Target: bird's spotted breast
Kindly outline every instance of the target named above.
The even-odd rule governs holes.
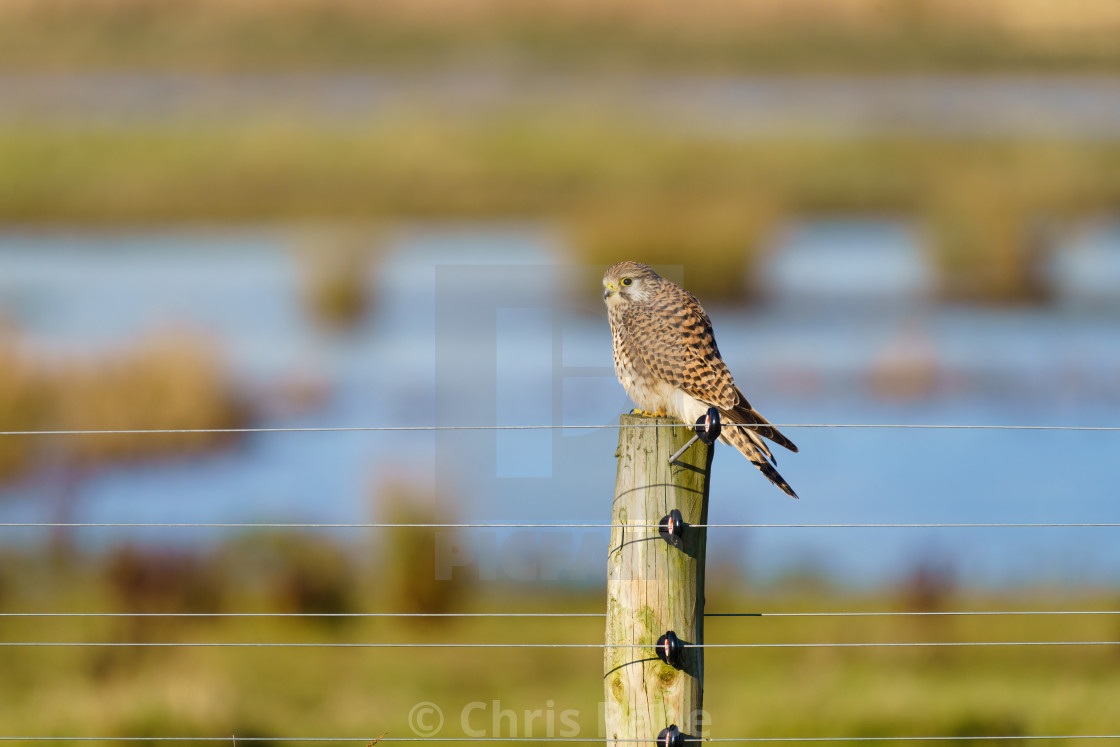
[[[639,408],[651,411],[663,410],[672,413],[671,405],[672,395],[675,388],[667,383],[664,378],[650,369],[632,347],[627,321],[621,313],[612,309],[609,315],[612,331],[614,364],[616,375],[629,396]]]

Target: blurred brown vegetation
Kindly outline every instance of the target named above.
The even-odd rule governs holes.
[[[728,70],[757,69],[854,69],[863,70],[1015,68],[1090,69],[1116,66],[1120,53],[1113,41],[1120,33],[1120,11],[1112,0],[990,0],[980,3],[963,0],[799,0],[777,3],[766,0],[696,0],[687,4],[656,0],[537,0],[384,0],[374,3],[351,0],[183,0],[169,5],[133,0],[0,0],[0,65],[193,67],[207,69],[243,67],[344,67],[379,65],[449,65],[469,58],[531,66],[554,65]]]
[[[18,348],[16,332],[12,327],[0,325],[0,422],[3,430],[37,430],[44,421],[50,405],[50,401],[37,369]],[[36,444],[32,439],[7,437],[0,441],[0,481],[21,473],[29,467]]]
[[[375,239],[370,229],[338,227],[332,230],[320,230],[304,238],[300,244],[303,288],[302,299],[305,308],[312,319],[328,330],[339,331],[353,330],[361,323],[372,303],[369,271],[377,255]]]
[[[59,430],[201,429],[233,428],[245,425],[248,415],[218,355],[206,341],[191,334],[169,331],[143,340],[132,347],[93,355],[29,356],[13,331],[0,337],[0,430],[26,431]],[[25,437],[0,439],[0,480],[15,478],[37,467],[88,468],[102,463],[189,455],[233,442],[230,434],[196,433],[172,433],[155,435],[128,434],[64,437]]]
[[[123,545],[110,550],[103,560],[105,583],[117,607],[138,613],[184,613],[220,610],[222,593],[218,582],[221,577],[215,564],[202,558],[197,554],[181,550],[146,551],[131,545]]]
[[[224,543],[217,555],[218,575],[227,595],[241,603],[262,604],[271,610],[288,614],[299,613],[336,614],[354,612],[357,606],[356,599],[362,588],[357,582],[360,573],[366,567],[356,562],[349,547],[330,537],[318,537],[283,531],[262,531],[235,538]]]
[[[376,574],[379,585],[385,591],[394,611],[417,613],[445,613],[454,610],[457,603],[464,600],[469,582],[463,572],[441,567],[447,545],[460,539],[456,530],[447,528],[414,526],[398,528],[388,533],[376,532]],[[404,482],[389,481],[378,489],[380,521],[393,524],[447,524],[456,522],[456,513],[449,503]]]
[[[757,286],[756,272],[766,245],[780,225],[781,209],[763,194],[754,194],[739,200],[726,197],[703,200],[688,197],[649,199],[629,204],[622,202],[582,211],[572,220],[571,239],[585,262],[594,265],[609,265],[623,259],[636,259],[655,266],[688,263],[688,285],[704,295],[728,299],[755,300],[762,289]],[[710,261],[695,262],[696,257]]]

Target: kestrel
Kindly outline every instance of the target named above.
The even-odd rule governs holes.
[[[713,406],[719,409],[724,424],[719,438],[739,450],[774,484],[793,498],[798,497],[772,464],[776,462],[763,437],[796,453],[798,448],[754,409],[736,385],[719,352],[710,320],[695,297],[645,264],[625,260],[610,267],[603,276],[603,296],[612,332],[615,373],[631,399],[648,414],[673,417],[687,424],[693,424]]]

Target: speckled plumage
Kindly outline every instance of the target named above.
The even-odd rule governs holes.
[[[667,414],[691,425],[713,405],[719,409],[725,423],[736,424],[722,429],[721,439],[738,449],[772,482],[792,497],[798,497],[772,465],[773,457],[763,437],[796,452],[797,447],[753,409],[736,385],[718,350],[710,321],[696,297],[641,263],[626,261],[611,266],[603,277],[604,294],[612,333],[616,375],[633,401],[643,410]]]

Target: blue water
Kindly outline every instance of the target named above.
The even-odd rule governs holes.
[[[104,350],[171,329],[192,329],[215,340],[240,388],[255,397],[291,380],[320,382],[330,394],[320,407],[300,415],[268,414],[261,426],[611,424],[630,406],[611,369],[610,340],[593,271],[565,264],[563,243],[536,227],[454,226],[403,231],[387,240],[385,259],[368,273],[375,303],[354,333],[325,333],[307,318],[300,303],[300,262],[283,231],[0,236],[0,314],[15,323],[30,354],[51,355]],[[1106,292],[1089,282],[1092,304],[1077,305],[1077,272],[1066,272],[1065,301],[1043,310],[934,309],[920,290],[930,286],[914,256],[912,233],[899,225],[818,223],[791,228],[768,271],[775,295],[763,308],[709,308],[724,357],[755,406],[776,423],[924,423],[1120,425],[1120,315]],[[190,461],[104,469],[80,483],[74,522],[358,522],[379,520],[385,492],[401,481],[441,496],[445,521],[606,523],[613,493],[615,429],[555,431],[280,433],[251,435],[235,450]],[[788,500],[730,448],[721,446],[715,462],[710,519],[713,523],[1120,522],[1120,432],[831,429],[789,428],[802,453],[779,455],[779,468],[802,498]],[[761,580],[806,570],[854,586],[893,581],[929,562],[951,568],[962,582],[989,585],[1032,583],[1120,583],[1120,530],[1115,528],[981,529],[722,529],[712,529],[712,562],[740,567]],[[602,578],[605,532],[577,530],[470,532],[454,563],[476,564],[484,578],[593,583]],[[41,476],[0,492],[0,521],[53,521],[55,486]],[[93,547],[123,539],[193,544],[215,541],[224,530],[88,528],[78,537]],[[857,298],[828,287],[828,251],[846,258],[846,272],[864,270]],[[1069,247],[1072,254],[1115,251],[1107,232]],[[2,528],[5,542],[39,542],[43,530]],[[898,282],[917,290],[899,297]]]

